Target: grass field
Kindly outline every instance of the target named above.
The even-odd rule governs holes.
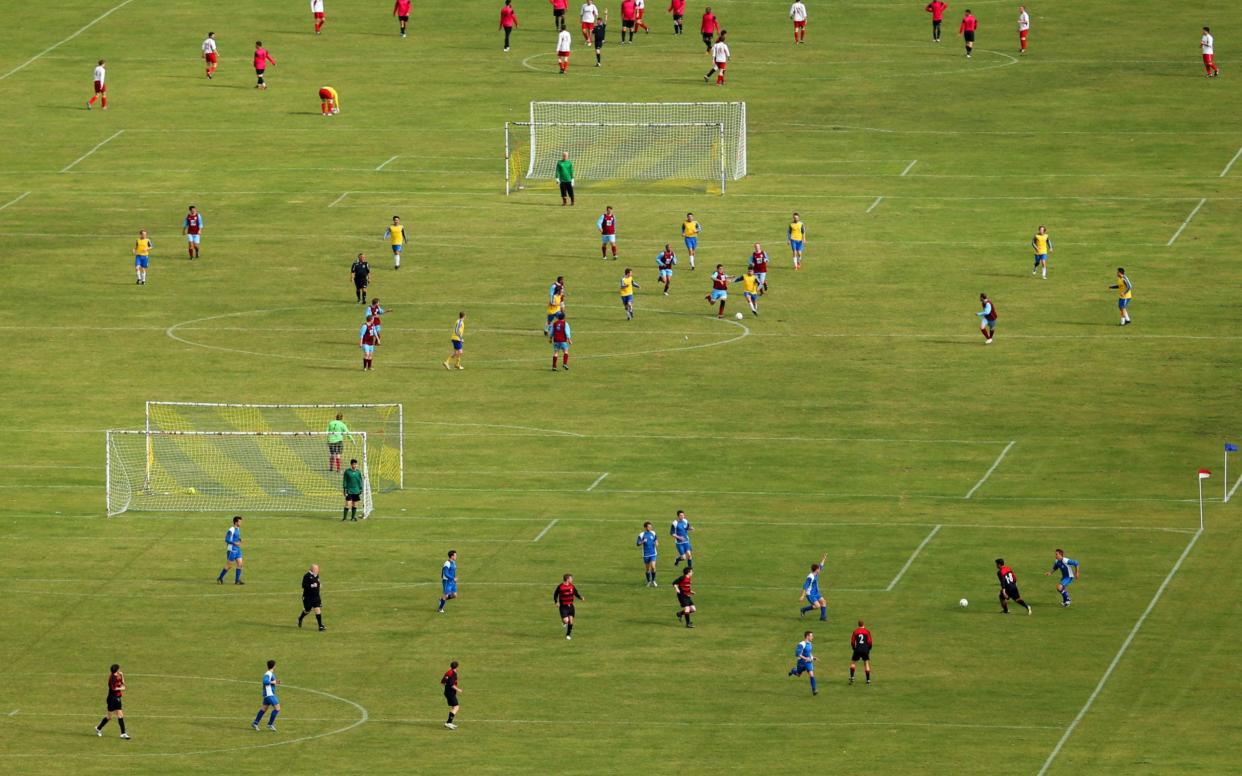
[[[694,5],[684,38],[673,38],[663,2],[648,2],[654,31],[621,48],[616,21],[599,70],[578,42],[569,76],[556,75],[548,5],[520,0],[513,51],[503,54],[492,2],[416,4],[411,37],[400,40],[386,0],[329,0],[326,32],[314,37],[304,2],[90,0],[11,9],[0,49],[0,245],[7,366],[0,378],[8,454],[0,466],[3,620],[0,761],[10,774],[267,772],[656,773],[1239,773],[1238,603],[1239,499],[1223,503],[1222,443],[1242,437],[1242,272],[1234,255],[1242,233],[1241,97],[1234,72],[1240,11],[1205,2],[1054,2],[1032,6],[1031,52],[1016,56],[1015,3],[975,0],[981,36],[969,62],[953,34],[963,4],[951,7],[943,44],[931,44],[921,2],[812,3],[807,45],[792,46],[784,2],[716,1],[735,56],[726,89],[706,87]],[[141,427],[144,400],[404,403],[407,489],[377,495],[374,520],[344,526],[330,513],[245,515],[246,587],[216,586],[227,514],[104,513],[103,429]],[[691,182],[636,186],[582,182],[574,209],[544,190],[503,197],[502,127],[535,100],[746,100],[751,172],[720,198]],[[714,263],[740,273],[755,240],[775,259],[760,318],[717,321],[702,301]],[[389,309],[374,373],[360,371],[349,263],[362,250],[375,264],[373,290]],[[677,626],[667,525],[679,507],[696,523],[696,630]],[[668,298],[657,293],[651,259],[690,209],[704,225],[696,273],[681,265]],[[574,371],[552,375],[541,330],[547,285],[567,276]],[[94,737],[110,662],[126,670],[129,741]],[[327,633],[296,629],[298,579],[309,562],[322,565]],[[875,685],[847,687],[848,635],[859,617],[875,632]],[[829,623],[797,620],[800,580],[825,551]],[[267,658],[285,683],[278,734],[250,731]],[[997,617],[993,558],[1012,564],[1035,616]],[[572,643],[564,640],[549,593],[567,570],[585,594]],[[1046,571],[1058,546],[1084,564],[1073,607],[1063,610]],[[805,627],[816,629],[820,696],[785,675]],[[660,589],[645,589],[634,537],[647,519],[661,532]],[[438,679],[451,659],[462,662],[460,731],[446,731]],[[619,213],[621,262],[600,262],[593,222],[606,203]],[[458,549],[462,596],[437,617],[438,568],[447,549]],[[191,201],[206,215],[201,261],[186,261],[179,221]],[[783,232],[794,209],[811,228],[803,272],[791,272]],[[1056,246],[1048,281],[1030,276],[1030,234],[1046,223]],[[470,314],[465,372],[441,369],[457,310]],[[1118,265],[1135,281],[1134,326],[1119,328],[1111,283]],[[396,212],[413,239],[398,274],[379,235]],[[149,285],[135,286],[129,247],[141,227],[155,242]],[[1223,79],[1204,80],[1196,46],[1203,23],[1215,29]],[[277,59],[266,93],[255,92],[247,55],[258,37]],[[635,321],[624,321],[615,286],[625,264],[642,282]],[[984,290],[1000,310],[996,342],[984,349],[973,313]],[[85,111],[95,60],[109,63],[109,111]],[[194,57],[208,29],[219,41],[223,66],[209,82]],[[315,91],[325,82],[341,90],[342,114],[321,119]],[[1201,533],[1194,471],[1213,467]]]

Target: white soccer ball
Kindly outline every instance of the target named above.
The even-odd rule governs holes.
[[[741,312],[737,312],[739,313],[736,313],[735,318],[738,320],[742,320],[744,316]]]
[[[959,606],[962,608],[966,608],[968,605],[968,600],[964,598],[962,598],[959,602]]]

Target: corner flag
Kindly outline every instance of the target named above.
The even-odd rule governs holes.
[[[1239,447],[1235,444],[1229,443],[1225,443],[1224,448],[1225,452],[1238,452]]]
[[[1200,469],[1198,472],[1198,478],[1201,480],[1205,479],[1210,478],[1211,474],[1210,470],[1204,469]]]

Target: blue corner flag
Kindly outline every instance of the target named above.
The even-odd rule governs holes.
[[[1238,446],[1234,444],[1230,443],[1225,443],[1224,448],[1225,452],[1238,452]]]

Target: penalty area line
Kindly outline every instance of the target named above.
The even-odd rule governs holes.
[[[60,173],[65,173],[69,171],[75,166],[92,155],[105,145],[124,133],[125,129],[120,129],[84,154],[76,159],[60,170]]]
[[[1166,247],[1172,246],[1202,207],[1206,202],[1207,198],[1201,198],[1167,243]]]
[[[552,519],[534,538],[531,543],[539,542],[559,521],[558,519]]]
[[[984,475],[966,494],[962,499],[970,499],[989,478],[998,467],[1009,451],[1016,443],[1016,440],[1009,442]]]
[[[865,213],[870,213],[881,203],[884,198],[883,196],[878,196],[870,206],[866,209]]]
[[[2,211],[15,204],[16,204],[24,199],[32,193],[32,191],[26,191],[14,199],[0,206],[0,211]]]
[[[350,193],[349,191],[344,192],[329,204],[327,207],[331,208],[335,206],[346,198]]]
[[[1220,178],[1226,177],[1234,165],[1242,155],[1242,148],[1239,148],[1228,164],[1223,169],[1219,175]]]
[[[884,590],[884,592],[891,592],[925,547],[936,535],[942,528],[942,524],[936,524],[924,539],[917,547],[897,574],[890,582]]]
[[[394,155],[376,167],[374,171],[381,171],[389,164],[399,158],[400,155]]]
[[[903,171],[900,175],[900,177],[905,177],[914,167],[918,162],[918,160],[912,160],[909,164]]]
[[[605,472],[599,476],[590,486],[586,488],[585,492],[590,492],[594,490],[603,480],[609,476],[609,472]]]
[[[0,81],[4,80],[22,70],[39,59],[80,35],[116,11],[131,3],[134,0],[125,0],[94,19],[71,35],[53,45],[9,71],[0,76]]]
[[[1044,776],[1048,771],[1066,743],[1090,709],[1124,656],[1141,628],[1203,533],[1201,527],[1193,536],[1174,565],[1129,633],[1086,702],[1073,719],[1038,772],[1037,776]]]
[[[1242,484],[1242,476],[1239,476],[1238,480],[1234,484],[1232,488],[1227,492],[1224,498],[1224,503],[1230,501],[1237,490],[1240,484]]]

